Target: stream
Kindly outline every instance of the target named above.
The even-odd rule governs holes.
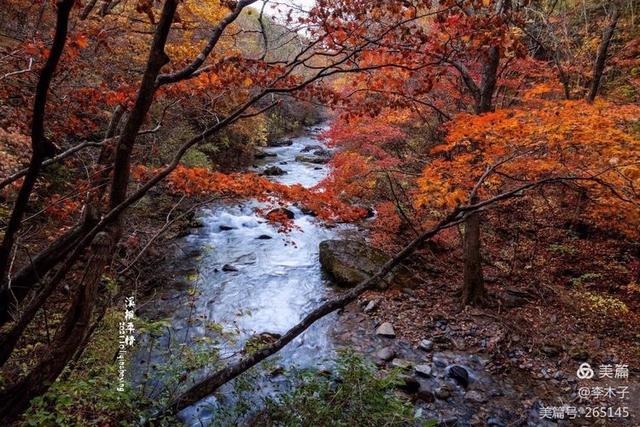
[[[335,237],[343,227],[327,228],[312,216],[306,215],[293,205],[288,207],[295,215],[293,230],[285,234],[280,233],[255,211],[266,206],[252,200],[241,203],[223,203],[203,209],[198,216],[203,226],[185,238],[181,245],[185,267],[180,273],[189,288],[190,304],[183,304],[184,292],[177,292],[156,302],[156,308],[171,318],[170,332],[161,336],[153,351],[147,354],[143,350],[137,358],[159,364],[167,357],[166,348],[184,343],[190,345],[208,336],[224,364],[240,356],[248,338],[261,333],[282,334],[300,321],[303,316],[331,296],[333,291],[327,278],[322,274],[318,259],[318,246],[321,241]],[[269,178],[285,184],[300,184],[306,187],[312,187],[322,180],[328,172],[328,166],[294,160],[308,146],[325,146],[315,138],[322,129],[317,127],[302,136],[291,139],[292,145],[264,148],[268,156],[256,162],[252,170],[259,172],[274,164],[287,173]],[[324,363],[329,363],[334,354],[334,346],[328,330],[336,317],[330,315],[319,321],[275,356],[279,370],[291,367],[322,367]],[[179,415],[186,425],[202,425],[211,419],[217,401],[212,397],[182,411]],[[273,392],[277,385],[269,384],[274,375],[266,375],[270,380],[258,382],[263,393]]]

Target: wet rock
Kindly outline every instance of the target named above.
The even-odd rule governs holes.
[[[227,231],[235,229],[235,227],[224,225],[219,225],[219,230],[222,231]]]
[[[222,271],[227,272],[235,272],[239,270],[234,266],[229,264],[228,264],[224,264],[222,268]]]
[[[194,219],[189,223],[189,227],[194,228],[201,228],[205,226],[205,224],[203,220],[199,219]]]
[[[447,385],[442,385],[434,390],[434,393],[435,397],[441,400],[447,400],[451,395],[451,391]]]
[[[321,170],[324,168],[320,167],[315,167],[312,169],[317,170]]]
[[[416,379],[411,376],[407,375],[402,375],[398,378],[402,381],[399,386],[402,390],[412,394],[418,392],[420,388],[420,383]]]
[[[559,345],[548,343],[543,345],[540,349],[540,351],[549,357],[556,357],[561,353],[562,349]]]
[[[364,243],[354,240],[327,240],[320,243],[319,250],[319,254],[320,262],[324,270],[335,280],[338,285],[349,287],[354,286],[365,280],[378,271],[382,265],[390,259],[388,255],[383,252]],[[401,285],[411,281],[411,277],[409,273],[403,270],[390,275],[390,281]]]
[[[432,388],[428,385],[423,383],[421,383],[419,389],[417,393],[417,398],[422,401],[426,403],[432,403],[435,399],[434,393]]]
[[[269,235],[264,234],[259,236],[258,235],[257,239],[262,240],[268,240],[273,238],[273,237]]]
[[[330,161],[330,157],[313,156],[303,155],[296,155],[295,160],[299,162],[303,162],[315,164],[325,164],[329,162]]]
[[[447,365],[447,360],[441,355],[436,355],[434,354],[432,361],[435,366],[439,368],[445,368]]]
[[[433,348],[433,343],[432,341],[427,339],[422,339],[424,340],[421,340],[418,346],[418,348],[424,351],[431,351]]]
[[[392,324],[388,322],[384,322],[377,328],[375,334],[381,336],[391,338],[395,338],[395,332]]]
[[[311,152],[317,150],[321,149],[323,148],[319,145],[307,145],[309,146],[305,146],[301,151],[303,153]]]
[[[430,365],[422,364],[420,365],[416,365],[415,367],[415,371],[418,376],[422,376],[423,377],[428,378],[432,376],[432,368]]]
[[[396,354],[392,347],[384,347],[376,352],[375,356],[380,360],[387,362],[391,360],[395,357]]]
[[[478,391],[474,390],[469,390],[471,391],[466,392],[464,398],[469,401],[473,403],[484,403],[488,400],[487,399],[484,394]]]
[[[293,219],[295,218],[295,214],[290,210],[286,208],[277,208],[272,210],[267,213],[267,216],[284,214],[289,219]]]
[[[289,139],[281,139],[283,140],[270,141],[268,145],[272,147],[279,147],[290,146],[293,144],[293,140]]]
[[[412,363],[409,361],[404,359],[398,358],[396,358],[392,360],[391,365],[392,367],[401,369],[402,370],[408,370],[412,367]]]
[[[285,370],[286,369],[282,366],[277,366],[273,368],[269,373],[270,376],[273,377],[279,376],[284,374]]]
[[[465,388],[469,385],[469,374],[466,368],[458,365],[454,365],[449,368],[447,373],[449,377],[456,381],[460,385]]]
[[[259,151],[254,154],[254,158],[257,159],[263,159],[267,157],[276,157],[277,155],[276,153],[272,153],[261,151]]]
[[[279,167],[274,165],[265,169],[262,173],[263,175],[270,176],[280,176],[288,173]]]
[[[304,207],[300,207],[301,212],[306,215],[313,216],[311,217],[316,217],[317,215],[317,214],[314,210]]]
[[[324,148],[320,148],[314,151],[313,150],[313,155],[321,157],[330,157],[332,153],[328,150]]]
[[[378,304],[378,300],[370,300],[364,308],[364,312],[367,313],[369,313],[376,309]]]

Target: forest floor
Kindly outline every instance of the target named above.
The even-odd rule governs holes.
[[[443,386],[449,387],[450,397],[435,400],[421,392],[412,397],[430,413],[442,420],[457,418],[471,425],[525,425],[545,411],[544,407],[575,407],[578,412],[575,420],[570,420],[571,411],[565,417],[567,425],[640,426],[640,335],[635,326],[640,318],[640,295],[637,283],[632,280],[637,248],[634,244],[594,233],[577,237],[574,231],[551,227],[535,234],[539,249],[521,254],[520,269],[514,267],[513,256],[503,260],[493,251],[487,250],[485,271],[488,299],[482,307],[461,307],[456,294],[462,282],[462,263],[456,246],[446,246],[415,259],[413,265],[417,286],[409,288],[370,292],[342,313],[336,332],[341,343],[369,354],[383,367],[427,365],[433,367],[432,378],[420,385],[437,392]],[[467,389],[448,378],[446,367],[455,364],[465,366],[472,379]],[[375,336],[376,327],[384,322],[391,322],[396,338]],[[589,363],[595,374],[592,380],[577,378],[577,371],[582,363]],[[488,247],[496,243],[498,230],[487,227],[485,238]],[[612,408],[613,415],[603,417],[595,408]],[[418,348],[425,339],[433,348],[427,351]],[[531,248],[531,240],[519,241],[520,248]],[[627,368],[629,379],[614,377],[623,375]],[[605,396],[610,386],[614,395]],[[607,366],[613,370],[610,379]]]

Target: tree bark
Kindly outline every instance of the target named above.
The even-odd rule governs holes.
[[[83,279],[79,285],[71,307],[68,311],[53,341],[38,364],[22,379],[4,389],[0,396],[0,425],[12,425],[27,408],[32,399],[45,393],[63,370],[71,358],[79,351],[81,346],[87,344],[86,336],[91,324],[91,320],[97,297],[98,282],[101,276],[103,269],[110,258],[112,244],[107,233],[103,232],[97,235],[91,247],[92,254],[87,265]]]
[[[474,212],[468,216],[464,224],[464,236],[463,240],[464,260],[464,278],[462,292],[462,305],[473,305],[481,303],[485,296],[485,292],[483,274],[481,262],[482,262],[480,249],[481,245],[480,230],[480,213]]]
[[[139,131],[143,123],[147,113],[153,101],[156,87],[156,80],[162,67],[168,63],[169,59],[164,50],[167,39],[175,14],[178,2],[177,0],[166,0],[163,9],[160,19],[155,32],[145,71],[139,88],[134,106],[126,121],[124,128],[116,146],[110,201],[110,209],[114,208],[125,200],[130,176],[130,158]]]
[[[464,254],[462,301],[462,305],[477,304],[481,303],[485,296],[484,281],[482,269],[481,244],[481,218],[479,213],[470,214],[464,224],[463,248]],[[500,49],[496,46],[492,46],[489,51],[487,62],[484,64],[480,89],[480,95],[475,107],[476,114],[489,113],[493,108],[493,96],[497,83],[497,76],[500,59]],[[472,194],[470,202],[473,203],[477,202],[476,195]]]
[[[619,18],[619,13],[617,8],[615,7],[611,21],[605,30],[600,44],[597,53],[596,59],[594,64],[592,81],[590,91],[587,97],[587,101],[591,103],[594,102],[600,88],[606,62],[609,47],[615,31]]]

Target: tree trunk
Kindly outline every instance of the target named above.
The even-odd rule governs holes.
[[[481,217],[479,213],[473,213],[465,219],[464,228],[463,244],[464,258],[464,276],[462,292],[462,305],[480,304],[485,295],[482,267],[480,232]],[[484,65],[483,69],[481,86],[475,108],[477,115],[493,111],[493,96],[497,84],[498,70],[500,59],[500,49],[496,46],[492,46],[489,51],[487,61]],[[476,195],[472,193],[470,203],[473,204],[478,202]]]
[[[616,7],[613,13],[612,20],[605,30],[600,44],[598,49],[596,59],[594,65],[593,74],[590,91],[587,98],[588,102],[592,103],[595,99],[599,91],[608,53],[609,46],[619,19],[619,13]]]
[[[482,268],[482,259],[480,251],[481,242],[480,237],[480,214],[475,212],[468,216],[464,223],[464,235],[463,239],[464,261],[464,278],[462,292],[462,305],[473,305],[481,303],[485,296],[485,292]]]
[[[92,255],[89,260],[82,281],[79,285],[71,307],[67,313],[54,339],[45,355],[35,367],[24,378],[9,386],[0,395],[0,425],[12,425],[27,408],[32,399],[46,392],[63,370],[71,358],[79,351],[81,346],[87,344],[86,336],[91,324],[93,310],[96,304],[98,283],[104,268],[110,257],[112,244],[107,233],[103,232],[97,235],[91,247]]]
[[[16,238],[29,202],[30,197],[41,170],[42,164],[47,157],[53,157],[55,153],[55,146],[45,138],[45,126],[44,122],[48,92],[54,74],[64,49],[66,42],[70,12],[74,4],[74,0],[58,1],[58,8],[55,33],[50,53],[45,64],[40,73],[35,94],[31,127],[32,153],[29,167],[15,202],[0,248],[0,297],[5,298],[8,280],[10,261]]]

